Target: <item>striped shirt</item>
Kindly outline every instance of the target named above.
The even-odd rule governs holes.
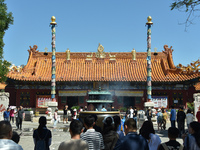
[[[102,134],[99,132],[97,132],[93,129],[89,129],[84,133],[82,133],[80,138],[88,142],[89,148],[89,150],[97,150],[104,149],[104,146]]]

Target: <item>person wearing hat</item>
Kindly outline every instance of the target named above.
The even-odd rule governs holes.
[[[161,111],[160,107],[158,110],[157,117],[158,131],[161,129],[162,131],[162,127],[163,115],[161,112]]]

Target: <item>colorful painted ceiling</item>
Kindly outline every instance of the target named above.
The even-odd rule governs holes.
[[[104,49],[102,45],[99,45],[97,52],[92,53],[86,52],[70,52],[70,50],[66,50],[66,52],[56,52],[56,81],[131,81],[142,82],[146,81],[147,77],[147,52],[136,52],[134,49],[130,52],[111,52],[113,53],[104,52]],[[172,55],[173,49],[165,44],[163,52],[151,53],[152,82],[177,82],[189,80],[194,79],[200,77],[200,73],[198,69],[190,71],[182,69],[181,67],[175,67],[173,62]],[[38,52],[36,44],[28,50],[29,54],[29,58],[27,64],[23,68],[14,66],[10,67],[10,71],[7,76],[8,78],[16,80],[25,81],[51,81],[52,56],[52,52]]]

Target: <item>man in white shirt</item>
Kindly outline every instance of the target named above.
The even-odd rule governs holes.
[[[69,131],[71,136],[71,140],[69,141],[62,142],[59,147],[58,150],[66,150],[64,149],[71,150],[88,150],[89,146],[88,148],[88,143],[85,141],[81,139],[80,140],[80,135],[83,131],[83,124],[78,120],[74,120],[70,123],[70,127]]]
[[[131,105],[130,108],[130,117],[128,118],[133,118],[134,111]]]
[[[0,121],[0,150],[23,150],[23,148],[19,145],[15,143],[15,142],[11,140],[12,136],[12,127],[10,123],[11,122],[5,121]]]
[[[194,116],[195,115],[191,114],[191,110],[189,108],[186,115],[187,126],[189,130],[189,125],[192,121],[193,123],[194,117]]]

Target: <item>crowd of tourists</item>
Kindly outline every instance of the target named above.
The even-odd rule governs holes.
[[[16,122],[17,131],[18,130],[22,130],[22,122],[25,117],[25,115],[24,110],[22,106],[21,106],[17,107],[16,111],[15,112],[14,108],[10,107],[6,109],[8,110],[4,111],[3,116],[5,121],[11,121],[12,124],[14,124],[14,119]]]
[[[171,122],[171,127],[168,128],[168,134],[169,142],[162,143],[161,139],[156,133],[152,122],[153,112],[150,108],[146,111],[147,120],[143,122],[143,123],[140,129],[137,128],[137,109],[130,107],[126,114],[126,118],[124,124],[119,115],[113,116],[107,116],[102,120],[103,128],[97,126],[96,122],[98,118],[95,114],[86,116],[83,120],[73,119],[70,124],[69,131],[71,136],[70,140],[63,141],[59,146],[58,150],[125,150],[179,150],[183,149],[188,150],[200,150],[200,122],[194,121],[194,116],[189,109],[186,114],[181,106],[177,113],[173,106],[172,106],[169,118]],[[12,131],[12,127],[6,114],[11,110],[7,110],[7,111],[4,115],[4,121],[0,121],[0,150],[22,150],[23,148],[18,144],[20,137],[16,132]],[[49,150],[52,142],[52,134],[50,130],[46,128],[47,120],[45,116],[41,116],[39,119],[39,125],[37,129],[33,133],[33,140],[35,145],[34,150]],[[156,115],[157,116],[158,130],[163,129],[161,130],[166,130],[166,123],[168,116],[165,109],[158,109]],[[175,140],[179,137],[183,138],[183,145]],[[185,118],[187,125],[188,129],[188,133],[185,132]],[[17,112],[22,111],[22,118],[23,116],[23,108],[19,108]],[[67,122],[67,116],[63,116]],[[176,121],[177,121],[178,128],[176,128]],[[67,109],[67,107],[63,109]],[[198,117],[198,121],[200,121]]]

